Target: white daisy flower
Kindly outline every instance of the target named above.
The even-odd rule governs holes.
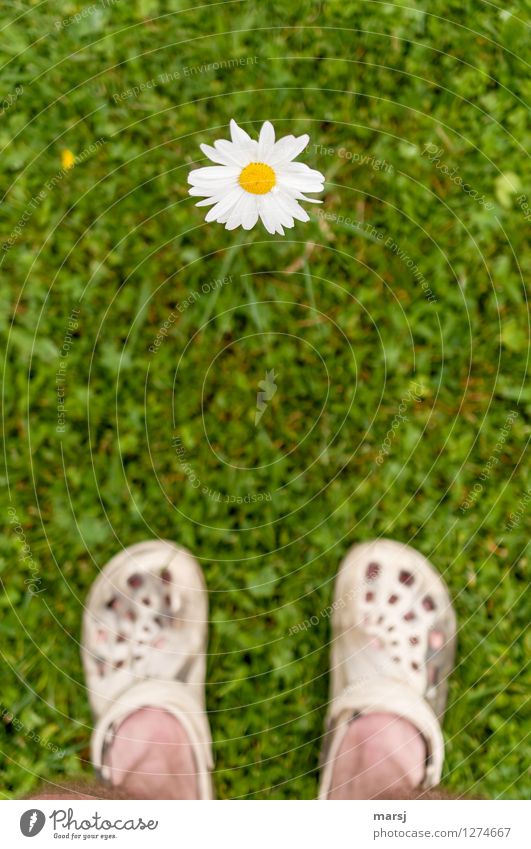
[[[215,221],[225,224],[227,230],[232,230],[240,226],[249,231],[260,218],[269,233],[284,235],[284,228],[294,227],[294,219],[306,222],[310,217],[297,201],[301,200],[320,203],[321,201],[306,197],[306,193],[323,192],[324,175],[302,163],[292,161],[307,147],[309,135],[298,136],[288,135],[275,142],[275,131],[269,120],[262,125],[258,141],[253,139],[231,119],[230,126],[232,141],[218,139],[213,146],[201,144],[201,150],[216,166],[200,168],[191,172],[188,177],[191,187],[188,194],[204,198],[196,206],[212,206],[206,216],[206,222]]]

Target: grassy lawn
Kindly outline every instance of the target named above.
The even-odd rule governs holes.
[[[42,777],[91,776],[88,744],[92,724],[78,653],[83,600],[97,572],[121,546],[159,535],[190,547],[202,564],[210,591],[211,627],[207,698],[215,744],[217,795],[222,798],[314,798],[328,687],[329,606],[339,561],[351,543],[386,535],[414,545],[431,558],[449,584],[459,619],[458,656],[446,722],[445,787],[487,797],[521,798],[529,796],[527,644],[531,478],[526,452],[530,432],[529,319],[524,281],[530,270],[531,170],[524,148],[529,143],[528,0],[499,8],[479,0],[300,2],[238,0],[195,7],[180,0],[140,0],[50,5],[30,0],[4,9],[2,40],[0,331],[2,339],[4,460],[1,473],[0,602],[2,798],[28,793]],[[186,192],[189,169],[207,164],[198,146],[226,136],[232,116],[254,136],[269,118],[280,135],[309,133],[312,139],[301,159],[326,175],[324,203],[282,237],[209,225]],[[273,370],[277,389],[257,425],[255,419],[259,383]]]

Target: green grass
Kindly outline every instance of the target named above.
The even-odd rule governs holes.
[[[0,540],[1,796],[29,793],[41,777],[89,776],[88,746],[91,722],[78,652],[83,600],[97,572],[120,546],[158,535],[187,545],[201,560],[211,594],[211,629],[207,695],[217,760],[216,791],[221,798],[312,798],[316,795],[318,756],[326,706],[329,619],[320,613],[331,602],[334,573],[349,544],[384,534],[412,544],[431,558],[448,582],[460,621],[458,663],[450,688],[444,785],[488,798],[529,796],[525,625],[529,622],[529,502],[515,528],[505,526],[531,486],[525,454],[530,432],[531,394],[527,377],[529,326],[524,283],[531,266],[522,194],[531,195],[526,100],[531,88],[526,56],[529,0],[503,7],[481,2],[230,2],[204,6],[161,0],[134,0],[97,7],[57,30],[53,5],[33,2],[6,10],[1,48],[3,96],[23,88],[0,122],[3,243],[28,209],[27,221],[11,250],[1,251],[0,328],[6,352],[3,380],[4,460],[2,474],[4,532]],[[208,225],[187,194],[187,171],[204,162],[198,143],[225,136],[231,116],[255,134],[265,118],[274,121],[278,134],[309,132],[312,140],[302,159],[327,175],[323,212],[280,238]],[[79,309],[65,368],[65,432],[58,433],[56,379],[71,310]],[[414,384],[422,384],[422,401],[410,403],[381,466],[375,461],[403,398]],[[278,389],[258,427],[253,424],[259,383],[274,368]],[[45,184],[61,173],[61,149],[70,148],[81,160],[48,190]],[[171,312],[189,298],[155,354],[148,350]],[[263,502],[225,503],[200,490],[226,495],[271,494]],[[226,59],[259,57],[240,67],[184,71]],[[112,96],[152,80],[160,82],[125,100]],[[174,449],[178,435],[198,489]],[[436,298],[429,301],[408,259],[415,264]],[[318,624],[290,635],[290,628],[314,615]],[[228,276],[228,284],[202,294],[201,285]],[[438,164],[422,153],[429,144],[443,149]],[[481,203],[456,184],[456,174],[485,200]],[[483,488],[467,510],[460,508],[481,479]],[[64,19],[83,9],[71,2],[61,8]],[[33,597],[26,588],[33,575],[43,592]]]

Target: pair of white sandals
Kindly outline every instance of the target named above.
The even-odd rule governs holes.
[[[129,714],[143,707],[163,708],[178,719],[187,733],[195,756],[199,798],[212,799],[212,743],[205,705],[205,677],[208,629],[208,597],[202,570],[192,554],[169,541],[148,541],[126,548],[107,564],[90,590],[83,619],[82,655],[91,705],[96,721],[91,743],[93,764],[103,780],[111,779],[104,757],[117,729]],[[446,586],[430,563],[414,549],[390,540],[380,540],[351,547],[340,567],[336,581],[332,620],[331,677],[330,701],[321,764],[320,799],[329,798],[334,762],[352,717],[375,712],[391,712],[409,720],[422,733],[427,751],[423,789],[439,783],[445,751],[440,726],[446,703],[448,676],[453,666],[456,628],[455,616]]]

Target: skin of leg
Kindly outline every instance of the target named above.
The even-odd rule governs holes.
[[[368,799],[407,798],[422,781],[425,768],[426,748],[423,738],[414,725],[407,720],[391,713],[372,713],[356,718],[350,723],[335,762],[329,799]]]
[[[24,797],[29,800],[127,800],[130,796],[119,792],[118,788],[96,783],[73,782],[66,785],[58,783],[45,781],[41,787],[38,793]]]

